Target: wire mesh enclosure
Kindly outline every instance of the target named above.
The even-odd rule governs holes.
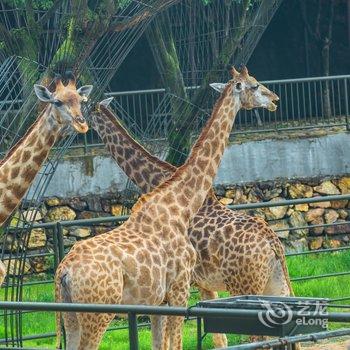
[[[120,1],[99,1],[89,2],[81,0],[75,1],[71,0],[42,2],[21,2],[0,0],[0,150],[3,156],[24,134],[40,113],[43,108],[38,102],[33,91],[33,84],[38,82],[51,89],[55,74],[63,74],[68,70],[73,71],[82,83],[95,85],[89,103],[84,106],[84,112],[87,116],[96,102],[100,98],[114,74],[130,50],[156,14],[176,2],[155,0],[144,2],[130,0]],[[60,159],[76,137],[74,132],[59,142],[38,174],[18,209],[1,230],[0,239],[2,241],[0,258],[4,258],[7,269],[4,296],[5,300],[22,300],[23,275],[27,265],[27,250],[33,219],[39,214],[42,198]],[[5,324],[5,337],[11,346],[22,346],[22,312],[5,312],[1,316]]]

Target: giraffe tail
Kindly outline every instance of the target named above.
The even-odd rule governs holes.
[[[70,294],[68,279],[68,272],[62,273],[57,273],[55,283],[55,298],[56,302],[60,302],[71,303],[72,301]],[[56,312],[56,349],[62,349],[62,342],[62,333],[65,334],[64,329],[62,323],[62,312]]]

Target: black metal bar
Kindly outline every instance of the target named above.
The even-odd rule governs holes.
[[[106,313],[127,314],[131,313],[135,314],[158,315],[205,317],[203,316],[234,317],[239,317],[243,318],[258,317],[259,314],[264,315],[267,311],[255,310],[223,309],[214,308],[194,307],[187,308],[183,307],[149,306],[145,305],[129,305],[97,304],[58,303],[36,302],[16,302],[0,301],[0,309],[11,310],[27,310],[48,311],[77,312]],[[294,319],[302,317],[306,319],[314,318],[325,319],[331,322],[350,322],[350,313],[344,312],[305,314],[298,312],[291,312],[292,319]]]
[[[251,350],[264,348],[265,349],[275,348],[282,345],[298,343],[298,342],[311,341],[315,342],[318,340],[334,337],[346,336],[350,334],[350,329],[341,329],[343,330],[328,331],[303,335],[293,336],[259,342],[228,347],[220,350]]]
[[[283,206],[301,204],[309,203],[313,203],[329,201],[350,200],[350,195],[332,195],[328,196],[323,196],[308,198],[297,199],[291,200],[287,200],[276,202],[264,202],[245,204],[233,205],[229,205],[227,206],[228,208],[237,210],[240,209],[252,209],[268,207]]]
[[[333,273],[327,274],[317,275],[311,276],[307,276],[301,277],[291,278],[291,281],[296,282],[300,281],[304,281],[313,279],[317,279],[333,277],[341,276],[350,275],[350,271],[346,271],[346,272]]]
[[[197,317],[197,350],[202,350],[202,331],[201,327],[202,323],[202,319],[199,317]]]
[[[129,335],[129,346],[130,350],[137,350],[139,349],[138,340],[138,336],[137,317],[135,313],[133,313],[129,312],[128,315]]]

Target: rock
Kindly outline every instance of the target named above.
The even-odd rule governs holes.
[[[309,203],[309,206],[315,208],[327,208],[331,207],[331,202],[329,201],[322,201],[324,202],[319,202]]]
[[[288,206],[278,206],[274,207],[270,207],[265,209],[266,219],[269,220],[274,220],[281,219],[286,215],[288,208]],[[286,200],[280,197],[276,197],[271,200],[270,203],[273,202],[281,202]]]
[[[309,206],[306,202],[305,204],[301,204],[295,205],[295,210],[303,212],[307,212],[309,210]]]
[[[267,189],[263,191],[264,196],[264,200],[268,201],[279,196],[282,192],[282,189],[280,188],[273,188],[271,189]]]
[[[111,228],[103,226],[96,226],[95,225],[94,230],[95,235],[99,235],[107,232],[111,230]]]
[[[350,177],[344,177],[340,179],[337,184],[340,189],[341,193],[344,194],[350,194]]]
[[[285,220],[281,220],[271,221],[269,223],[270,228],[273,229],[279,238],[283,238],[284,239],[288,238],[289,234],[289,226],[288,221],[284,219]],[[282,230],[284,231],[279,231]]]
[[[293,227],[300,227],[307,226],[307,223],[304,217],[304,214],[300,212],[296,211],[294,212],[293,212],[289,219],[290,226]],[[303,237],[307,235],[309,231],[308,229],[298,229],[300,230],[295,230],[291,231],[291,235],[298,237]]]
[[[47,238],[45,232],[46,231],[42,228],[36,228],[31,230],[28,243],[28,249],[37,249],[45,247],[47,242]]]
[[[86,209],[87,209],[87,204],[85,201],[78,197],[75,197],[68,199],[66,202],[71,208],[75,210],[82,211]]]
[[[311,186],[306,185],[299,183],[294,183],[296,184],[291,184],[288,189],[289,194],[291,198],[309,198],[313,196],[313,190]]]
[[[110,216],[110,213],[100,212],[87,211],[83,211],[83,212],[78,213],[77,218],[80,219],[90,219],[94,218]]]
[[[308,243],[306,239],[305,238],[301,238],[301,239],[293,241],[288,241],[288,243],[286,246],[286,253],[302,252],[308,249]]]
[[[23,212],[23,216],[24,220],[29,221],[27,222],[38,221],[42,220],[45,214],[42,213],[40,209],[33,208],[29,208],[31,209],[26,210]]]
[[[63,239],[64,247],[70,247],[74,245],[77,241],[77,238],[76,237],[68,236],[64,236]]]
[[[22,274],[28,274],[31,270],[31,266],[27,258],[24,263],[21,264],[20,265],[18,260],[10,260],[12,261],[7,260],[3,261],[6,267],[6,270],[10,272],[7,273],[12,276],[18,276]]]
[[[234,199],[235,195],[235,191],[236,192],[234,189],[230,189],[226,191],[224,197],[231,199]]]
[[[91,235],[91,229],[88,227],[72,227],[69,231],[69,235],[76,237],[83,238],[87,237]]]
[[[341,245],[341,241],[336,239],[325,239],[323,243],[323,247],[327,249],[328,248],[339,248]]]
[[[264,195],[260,188],[256,187],[254,187],[249,191],[248,198],[248,202],[251,203],[255,203],[263,201]]]
[[[323,181],[319,186],[315,186],[313,190],[321,194],[328,195],[335,195],[340,194],[340,192],[338,188],[330,181],[329,180],[327,181]]]
[[[327,210],[324,216],[325,218],[326,223],[328,224],[333,223],[337,220],[339,216],[338,212],[332,209],[328,210]]]
[[[90,197],[86,197],[86,202],[89,210],[97,212],[101,212],[103,211],[102,207],[101,202],[98,196],[88,196]]]
[[[224,205],[228,205],[233,203],[233,199],[232,198],[228,198],[224,197],[220,199],[219,202]],[[117,214],[115,214],[112,212],[113,215],[117,216],[121,215],[122,210],[122,206],[120,204],[120,209],[117,207],[116,209],[118,210],[115,210]],[[111,212],[113,207],[112,205]]]
[[[60,199],[57,197],[50,197],[45,200],[46,205],[51,206],[49,207],[58,206],[62,204]]]
[[[16,252],[18,248],[18,240],[15,234],[7,234],[3,242],[2,243],[4,247],[4,250],[8,252]]]
[[[22,214],[18,211],[16,211],[15,214],[13,214],[10,220],[9,226],[12,227],[23,227],[24,222]]]
[[[30,259],[30,263],[33,269],[36,273],[39,273],[53,269],[53,264],[52,260],[47,257],[36,257]]]
[[[305,219],[308,223],[309,222],[313,221],[320,217],[322,217],[325,211],[325,209],[323,208],[315,208],[317,209],[312,209],[308,211],[305,215]]]
[[[346,219],[349,215],[349,211],[344,209],[340,209],[339,211],[338,209],[338,212],[340,219]]]
[[[124,209],[123,205],[119,204],[112,204],[111,207],[111,214],[114,216],[119,216],[123,215],[123,207]],[[231,202],[226,204],[231,204],[233,201],[231,198]],[[220,201],[222,204],[221,200]]]
[[[67,206],[61,206],[59,207],[55,207],[49,210],[46,217],[46,221],[62,221],[73,220],[76,218],[76,214],[72,209]]]
[[[236,191],[234,200],[234,204],[244,204],[248,202],[247,197],[243,192],[244,191],[240,188],[237,188]]]
[[[344,222],[342,225],[343,220],[339,220],[334,223],[340,223],[339,225],[331,226],[325,228],[325,233],[329,235],[344,234],[349,234],[350,232],[350,224]]]
[[[344,200],[340,200],[338,201],[331,201],[331,208],[337,209],[346,208],[346,207],[348,203],[348,201]]]
[[[310,235],[321,235],[324,231],[324,227],[322,226],[318,227],[312,227],[308,230],[310,230]],[[324,224],[324,220],[323,217],[318,217],[314,220],[308,223],[311,225],[322,225]]]
[[[309,249],[312,250],[316,250],[321,248],[323,243],[323,237],[318,237],[309,241]]]

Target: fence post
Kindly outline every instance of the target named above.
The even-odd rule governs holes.
[[[345,110],[346,126],[346,130],[349,131],[350,131],[350,124],[349,107],[348,93],[347,82],[347,78],[345,78],[344,81],[345,100]]]
[[[137,350],[139,349],[138,342],[138,334],[137,321],[137,317],[135,313],[133,313],[129,312],[128,315],[129,335],[129,346],[130,350]]]
[[[57,228],[57,237],[58,243],[59,263],[64,257],[64,246],[63,235],[63,231],[62,226],[60,222],[57,222],[56,226]]]
[[[202,350],[202,335],[201,322],[201,320],[202,322],[201,317],[197,317],[197,350]]]

